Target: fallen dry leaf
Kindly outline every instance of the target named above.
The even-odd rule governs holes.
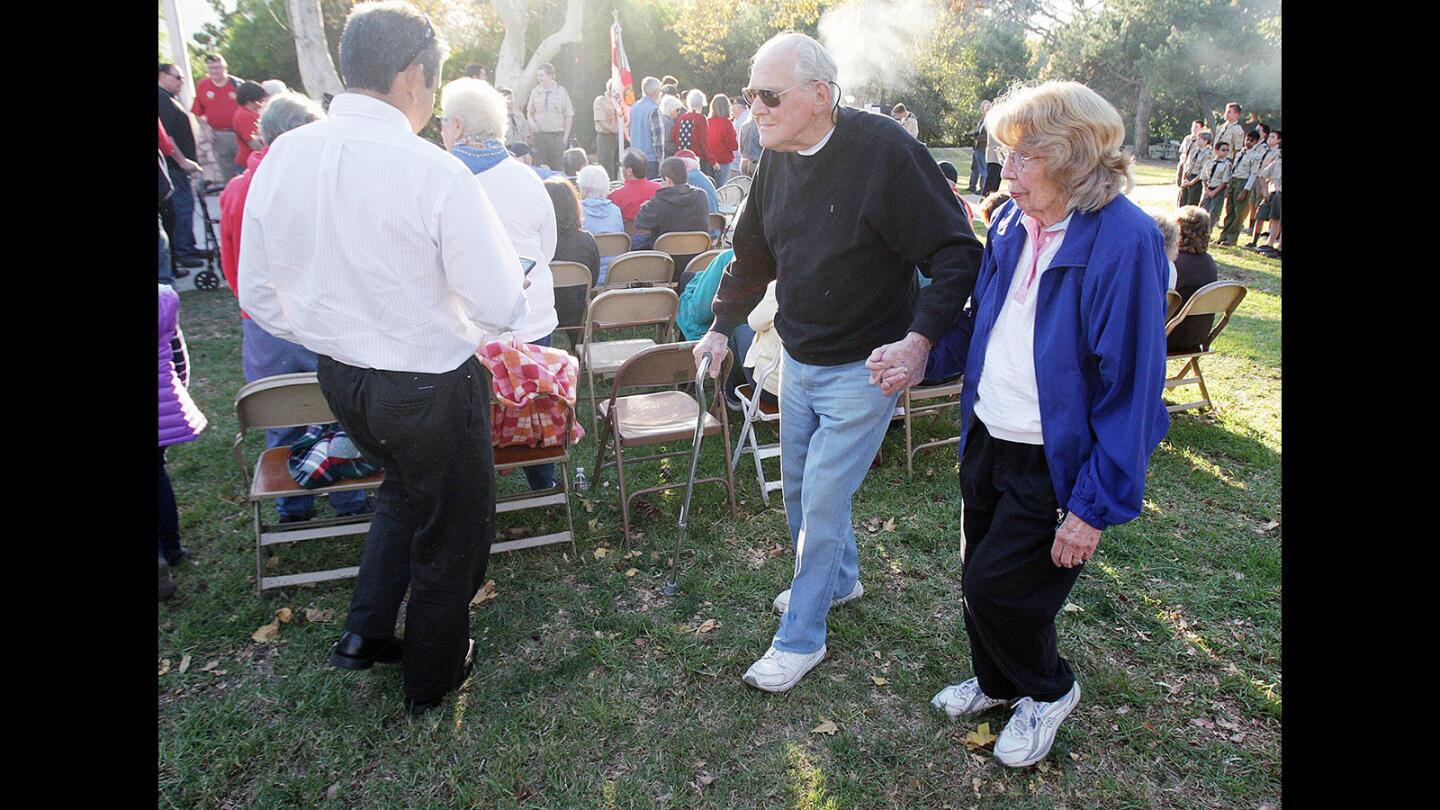
[[[333,609],[323,609],[307,608],[304,615],[307,622],[320,623],[328,623],[333,621]]]
[[[1206,718],[1200,717],[1202,718],[1195,718],[1189,721],[1191,725],[1207,729],[1212,729],[1215,727],[1215,723]]]
[[[811,733],[818,733],[833,736],[838,732],[838,726],[834,722],[827,719],[821,715],[821,722],[818,726],[811,730]]]
[[[592,556],[596,559],[601,559],[607,556],[610,550],[604,546],[600,546],[595,549]],[[596,521],[590,521],[593,523]]]
[[[977,797],[981,795],[980,790],[983,784],[983,780],[977,777],[972,779],[972,789]]]
[[[713,618],[706,620],[696,627],[694,631],[697,634],[701,634],[710,632],[720,625],[719,621]]]
[[[1263,527],[1263,531],[1268,532],[1273,530],[1280,525],[1278,521],[1273,521],[1273,520],[1266,523]]]
[[[1072,602],[1067,602],[1063,607],[1063,612],[1084,612],[1084,609],[1080,606]]]
[[[251,636],[252,640],[263,643],[268,643],[272,642],[278,637],[279,631],[279,627],[278,622],[270,622],[258,628]]]
[[[625,575],[628,579],[628,577],[634,577],[638,573],[638,569],[632,567],[625,571]]]
[[[497,598],[498,594],[493,579],[487,581],[471,600],[470,605],[475,606],[484,604]]]
[[[293,612],[291,608],[287,607],[281,607],[275,613],[276,619],[281,623],[290,623],[293,618]]]
[[[598,518],[588,520],[587,525],[588,529],[592,532],[597,531],[599,527],[600,523]]]
[[[1241,726],[1235,723],[1223,720],[1215,720],[1215,725],[1221,728],[1234,732],[1241,731]]]
[[[592,501],[582,501],[584,509],[588,513],[592,513],[594,509],[594,505]]]
[[[219,659],[212,659],[202,666],[199,671],[204,672],[208,672],[215,669],[220,663]]]
[[[994,742],[997,739],[998,735],[991,733],[989,722],[979,724],[976,731],[968,732],[965,737],[965,743],[968,749],[973,750],[987,746]]]
[[[882,530],[886,532],[894,532],[896,529],[896,522],[894,518],[890,518],[885,520],[882,526]]]
[[[697,781],[701,787],[711,785],[715,780],[717,778],[707,772],[701,772],[697,777]]]
[[[625,559],[629,559],[642,556],[643,552],[638,549],[633,549],[622,556]]]
[[[341,784],[337,781],[328,787],[325,794],[326,800],[334,800],[338,793]]]
[[[172,663],[170,659],[166,658],[161,661],[158,668],[158,676],[165,676],[171,669]]]
[[[188,671],[191,661],[191,655],[185,654],[182,658],[178,668],[178,674],[184,674]]]
[[[872,676],[871,679],[873,684],[877,686],[883,686],[889,683],[887,678],[876,676]]]

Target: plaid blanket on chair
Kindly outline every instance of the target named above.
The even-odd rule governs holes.
[[[359,450],[337,423],[322,424],[308,427],[303,437],[292,445],[287,460],[287,466],[291,475],[302,488],[311,489],[334,485],[346,479],[361,478],[377,473],[381,468],[363,458]]]
[[[491,340],[484,343],[476,353],[492,375],[492,444],[498,447],[521,445],[550,447],[562,445],[567,408],[557,400],[563,400],[573,408],[578,385],[578,360],[563,350],[518,342],[512,338],[507,340]],[[572,424],[572,442],[579,442],[585,433],[577,421]]]

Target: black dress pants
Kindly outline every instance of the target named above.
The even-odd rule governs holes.
[[[488,373],[474,355],[452,372],[433,374],[355,368],[322,355],[318,358],[317,377],[331,410],[366,457],[385,468],[385,480],[379,489],[345,628],[368,639],[393,638],[398,609],[408,587],[410,593],[404,642],[403,672],[405,697],[414,702],[434,699],[453,689],[460,678],[469,637],[468,603],[484,580],[494,528],[495,495]]]
[[[1057,567],[1051,557],[1059,509],[1042,447],[993,438],[977,417],[972,419],[960,467],[965,545],[962,581],[965,623],[971,646],[973,667],[983,693],[992,698],[1012,700],[1027,696],[1042,702],[1056,701],[1070,690],[1075,678],[1068,662],[1058,654],[1054,620],[1077,579],[1080,569]]]
[[[999,190],[1001,179],[1001,172],[1003,168],[1001,164],[993,163],[987,163],[985,181],[983,189],[982,197]]]

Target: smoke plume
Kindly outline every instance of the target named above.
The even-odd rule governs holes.
[[[916,60],[933,37],[943,13],[938,0],[855,0],[825,12],[818,24],[819,38],[838,63],[842,97],[853,96],[857,106],[873,98],[877,103],[886,90],[892,93],[908,86],[913,79]]]

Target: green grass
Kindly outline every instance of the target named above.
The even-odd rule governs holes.
[[[1134,161],[1133,170],[1136,186],[1174,184],[1175,164],[1171,162],[1145,159]],[[972,149],[968,147],[936,147],[929,150],[936,161],[949,160],[956,166],[962,183],[968,180]]]
[[[830,658],[787,695],[757,693],[738,679],[777,628],[769,601],[788,584],[792,563],[778,492],[767,510],[746,467],[737,472],[741,516],[729,518],[719,486],[696,489],[677,599],[661,596],[683,486],[653,499],[664,517],[638,520],[637,558],[622,559],[613,471],[574,504],[581,557],[572,560],[561,545],[495,556],[490,563],[499,598],[473,610],[471,632],[478,644],[477,671],[457,697],[418,721],[404,716],[395,667],[356,673],[326,669],[324,661],[345,617],[350,581],[255,595],[253,537],[228,443],[235,432],[233,397],[240,385],[239,322],[233,298],[225,291],[184,293],[180,318],[190,343],[196,399],[211,421],[201,439],[170,452],[184,538],[195,558],[178,573],[179,596],[159,608],[158,647],[172,668],[158,679],[159,789],[167,807],[304,806],[327,802],[343,806],[896,808],[1223,807],[1281,804],[1281,549],[1280,483],[1280,264],[1244,251],[1217,249],[1222,277],[1244,279],[1252,293],[1204,366],[1217,409],[1179,414],[1154,455],[1142,518],[1105,532],[1098,553],[1057,620],[1061,647],[1084,683],[1084,696],[1042,767],[1010,772],[963,742],[976,723],[949,723],[927,706],[934,692],[971,674],[960,610],[956,460],[952,447],[921,453],[913,480],[905,476],[902,433],[886,438],[884,464],[869,475],[854,504],[867,597],[831,614]],[[281,553],[281,566],[355,564],[359,540],[315,541]],[[282,606],[298,615],[273,644],[254,643],[249,636]],[[594,482],[593,440],[587,437],[576,454]],[[701,469],[720,470],[719,442],[707,443]],[[304,608],[333,610],[332,623],[306,623]],[[501,516],[501,526],[541,527],[523,514]],[[1007,716],[998,710],[976,719],[998,732]],[[954,432],[947,420],[922,426],[925,437]],[[840,726],[834,736],[810,733],[824,717]],[[704,635],[684,630],[712,617],[721,625]],[[656,481],[657,471],[636,470],[639,486]]]

